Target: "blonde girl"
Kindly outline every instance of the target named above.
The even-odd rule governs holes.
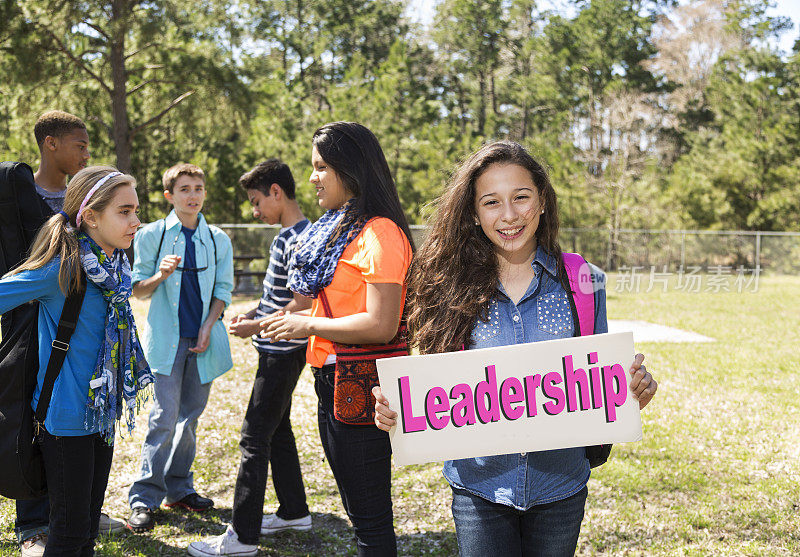
[[[93,555],[100,513],[111,463],[116,422],[124,417],[129,430],[133,428],[135,408],[142,399],[139,394],[153,379],[142,353],[128,300],[131,293],[131,269],[123,250],[129,247],[140,222],[137,216],[138,204],[134,178],[107,166],[92,166],[79,171],[68,184],[63,210],[49,219],[35,238],[30,257],[0,280],[0,314],[32,300],[39,301],[38,327],[40,369],[31,407],[37,406],[48,361],[66,296],[85,285],[86,291],[77,325],[64,362],[54,386],[49,407],[37,439],[42,449],[51,508],[46,556]]]

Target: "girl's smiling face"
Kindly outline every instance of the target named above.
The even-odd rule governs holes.
[[[309,180],[315,187],[319,205],[324,209],[329,210],[337,210],[343,206],[353,195],[346,187],[340,177],[335,170],[328,165],[320,155],[315,145],[312,149],[312,162],[313,170]]]
[[[537,247],[536,233],[544,205],[538,190],[528,170],[516,164],[493,163],[475,180],[475,194],[474,207],[478,222],[485,234],[493,244],[497,254],[510,262],[523,262],[532,257]]]

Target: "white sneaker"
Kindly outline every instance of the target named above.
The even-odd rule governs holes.
[[[254,545],[249,545],[239,542],[238,537],[232,526],[229,524],[224,534],[215,537],[211,537],[201,541],[191,543],[187,549],[190,556],[197,557],[230,556],[244,557],[257,555],[258,546]]]
[[[261,535],[268,535],[289,529],[303,531],[307,531],[312,529],[312,522],[310,514],[304,517],[297,519],[286,520],[282,519],[275,514],[263,515],[261,526]]]
[[[44,553],[48,537],[48,533],[40,533],[20,542],[20,557],[42,557]]]

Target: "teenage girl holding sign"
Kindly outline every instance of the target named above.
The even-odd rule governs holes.
[[[414,345],[424,354],[509,345],[571,337],[576,330],[568,294],[570,286],[558,240],[559,225],[556,195],[545,170],[520,145],[506,140],[485,145],[466,160],[455,173],[441,198],[428,236],[416,255],[409,273],[409,331]],[[452,509],[461,556],[493,555],[499,547],[508,555],[568,556],[575,552],[587,494],[590,467],[583,447],[446,461],[443,472],[453,491]],[[631,368],[630,388],[643,409],[655,393],[658,385],[642,363],[644,356],[638,353]],[[594,334],[607,332],[605,291],[601,280],[594,294]],[[388,402],[376,386],[376,425],[387,432],[396,422],[397,414],[389,409]]]
[[[0,281],[0,314],[32,300],[39,300],[39,375],[31,407],[37,407],[53,342],[67,295],[85,283],[85,293],[76,327],[54,386],[49,406],[39,435],[51,508],[48,540],[44,555],[93,555],[100,513],[112,460],[116,422],[124,417],[129,430],[133,428],[135,411],[142,401],[138,394],[154,379],[140,347],[128,299],[131,294],[131,269],[123,250],[129,248],[140,222],[137,216],[138,203],[134,178],[111,167],[95,166],[80,170],[69,183],[61,212],[51,217],[36,236],[29,258]]]

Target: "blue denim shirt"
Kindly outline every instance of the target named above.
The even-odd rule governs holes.
[[[152,294],[145,327],[139,329],[146,358],[153,372],[170,376],[177,351],[180,335],[178,307],[180,297],[182,272],[176,271],[156,288]],[[229,238],[221,229],[207,224],[204,216],[200,214],[196,231],[192,236],[197,264],[208,268],[198,274],[202,308],[202,323],[207,317],[212,297],[223,301],[226,306],[232,301],[233,271],[232,246]],[[157,272],[161,259],[170,254],[185,256],[186,238],[181,232],[181,223],[173,209],[164,221],[155,221],[138,230],[134,239],[134,261],[132,279],[134,283],[150,278]],[[208,349],[196,357],[201,383],[207,384],[233,367],[226,327],[220,318],[212,327]],[[163,231],[165,236],[159,250],[159,243]],[[214,254],[214,245],[216,245],[216,260]]]
[[[452,486],[466,490],[489,501],[525,510],[533,506],[564,499],[580,491],[588,481],[590,471],[583,447],[501,455],[446,461],[442,473]],[[501,285],[490,305],[487,321],[478,320],[473,330],[471,349],[476,349],[573,337],[573,319],[567,294],[557,279],[556,259],[539,247],[532,265],[536,274],[518,305],[512,302]],[[595,334],[608,332],[605,289],[600,288],[595,294]],[[599,269],[592,267],[592,271],[599,276],[604,277]]]

